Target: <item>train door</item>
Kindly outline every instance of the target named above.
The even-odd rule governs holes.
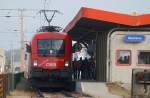
[[[150,44],[149,46],[150,38],[150,33],[145,31],[116,31],[114,32],[113,32],[110,38],[110,66],[109,70],[110,74],[109,73],[110,77],[109,77],[111,82],[118,82],[127,83],[131,83],[132,75],[132,69],[137,68],[144,68],[149,69],[150,61]]]

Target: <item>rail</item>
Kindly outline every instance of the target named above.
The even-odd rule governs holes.
[[[35,92],[35,95],[30,97],[33,98],[93,98],[91,96],[83,94],[76,92],[62,91],[55,91],[57,92],[53,91],[55,92],[51,91],[45,91],[47,92],[43,91],[39,90],[40,89],[33,88]]]
[[[76,98],[69,92],[63,91],[59,92],[64,95],[65,97],[72,98]]]

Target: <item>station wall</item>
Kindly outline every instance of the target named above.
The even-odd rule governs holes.
[[[150,69],[150,31],[116,31],[114,32],[113,32],[110,38],[110,79],[112,82],[116,82],[131,83],[132,75],[132,69],[135,68],[143,68]],[[130,39],[126,39],[127,35],[129,38]],[[138,38],[137,36],[138,34]]]

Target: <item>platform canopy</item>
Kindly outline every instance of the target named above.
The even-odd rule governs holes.
[[[80,10],[73,20],[68,24],[64,30],[64,32],[68,33],[72,38],[74,40],[79,40],[86,37],[93,32],[101,32],[110,30],[114,28],[122,28],[129,27],[127,28],[134,27],[136,28],[148,26],[150,25],[150,14],[141,15],[137,16],[135,16],[124,14],[117,13],[106,11],[100,10],[89,8],[84,8],[84,7],[80,9]],[[92,37],[93,36],[88,36],[88,38]]]

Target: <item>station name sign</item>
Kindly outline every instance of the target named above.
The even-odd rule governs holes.
[[[138,42],[136,43],[141,42],[145,40],[145,36],[143,35],[125,35],[123,38],[124,41],[127,42],[136,42],[134,43]]]

